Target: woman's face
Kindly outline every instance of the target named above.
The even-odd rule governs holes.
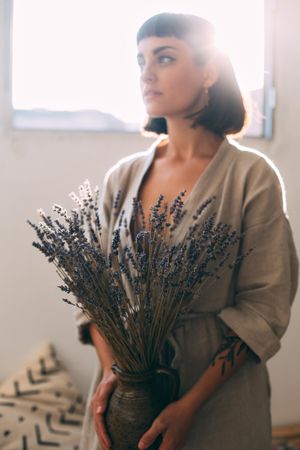
[[[153,37],[143,38],[139,43],[137,59],[140,70],[140,86],[148,116],[149,115],[153,117],[182,117],[187,114],[197,111],[197,105],[202,92],[202,87],[210,87],[205,85],[205,73],[204,66],[197,66],[194,60],[194,55],[193,50],[185,41],[172,37]],[[150,96],[145,95],[148,90],[152,90],[159,93]]]

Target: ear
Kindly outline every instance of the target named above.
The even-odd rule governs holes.
[[[219,74],[219,70],[217,64],[214,60],[211,60],[207,62],[203,68],[203,87],[206,88],[210,88],[218,80]]]

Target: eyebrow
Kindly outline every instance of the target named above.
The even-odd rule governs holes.
[[[173,46],[166,46],[168,45],[164,46],[158,47],[154,49],[153,50],[152,52],[154,55],[163,50],[168,49],[172,49],[177,50],[179,49]],[[137,58],[144,55],[142,53],[138,53],[137,56]]]

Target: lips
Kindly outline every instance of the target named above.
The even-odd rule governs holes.
[[[158,91],[152,90],[146,90],[144,93],[144,97],[151,97],[159,95],[163,94],[162,93]]]

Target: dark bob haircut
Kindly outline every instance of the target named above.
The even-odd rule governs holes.
[[[190,127],[195,128],[200,125],[222,137],[228,134],[235,134],[240,132],[248,121],[248,117],[243,98],[230,60],[227,54],[218,49],[215,43],[215,30],[213,25],[205,19],[195,15],[164,12],[153,16],[143,23],[137,33],[136,39],[138,44],[142,39],[153,36],[162,37],[169,36],[184,40],[195,50],[195,60],[196,64],[203,65],[212,59],[216,61],[219,71],[219,76],[216,82],[208,89],[209,97],[209,104],[202,110],[185,117],[194,119]],[[163,117],[147,117],[142,129],[145,131],[153,132],[157,134],[167,134],[167,120]]]

